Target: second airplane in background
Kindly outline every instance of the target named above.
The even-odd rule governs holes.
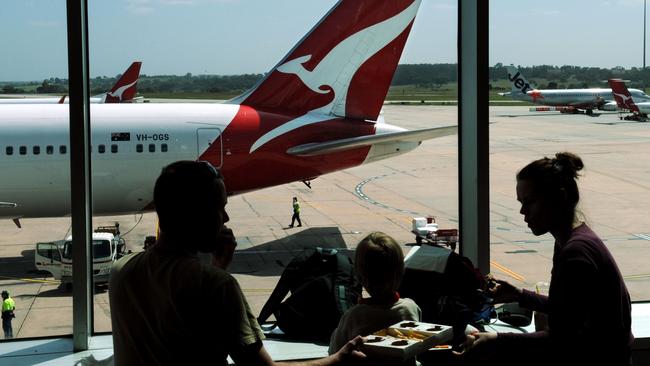
[[[115,84],[110,91],[106,93],[90,97],[90,103],[118,103],[133,102],[137,93],[137,84],[139,77],[141,66],[141,62],[133,62],[130,66]],[[0,104],[67,104],[68,100],[65,95],[61,97],[35,98],[14,98],[0,99]]]
[[[626,86],[624,81],[620,79],[608,79],[609,84],[612,89],[619,111],[619,118],[622,120],[629,120],[643,122],[647,122],[650,111],[650,102],[645,102],[635,103],[630,92]],[[624,115],[625,111],[632,114]]]
[[[515,66],[505,66],[508,72],[507,76],[512,88],[510,92],[498,94],[514,99],[525,101],[540,105],[562,107],[561,111],[567,113],[576,113],[584,110],[586,114],[591,115],[594,109],[609,111],[616,111],[617,107],[612,93],[612,89],[600,88],[566,89],[535,89]],[[643,102],[650,102],[650,96],[638,89],[631,89],[630,92],[636,103]]]

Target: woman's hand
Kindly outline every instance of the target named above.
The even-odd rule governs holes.
[[[461,352],[454,351],[453,353],[457,355],[462,355],[478,347],[482,346],[491,341],[496,339],[498,337],[497,333],[480,332],[477,332],[467,335],[466,341],[461,345]]]
[[[489,292],[495,303],[504,303],[517,302],[521,296],[522,292],[520,289],[503,280],[493,280],[496,282],[495,286],[490,289]]]

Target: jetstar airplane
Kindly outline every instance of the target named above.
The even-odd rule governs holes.
[[[90,98],[90,103],[118,103],[133,102],[137,91],[137,82],[140,74],[141,62],[133,62],[130,66],[115,84],[109,92],[91,97]],[[68,101],[65,95],[59,98],[20,98],[0,99],[0,104],[67,104]]]
[[[617,109],[611,89],[599,88],[573,89],[536,89],[525,78],[517,68],[513,66],[506,66],[508,73],[508,79],[511,83],[512,89],[509,93],[498,93],[500,95],[541,105],[567,107],[561,110],[566,113],[577,113],[581,110],[585,110],[587,114],[592,115],[594,109],[609,111],[616,111]],[[650,97],[642,91],[637,89],[631,89],[630,91],[636,102],[650,101]]]
[[[410,131],[377,121],[383,103],[421,0],[342,0],[251,90],[223,104],[95,104],[91,106],[93,210],[95,214],[123,214],[150,210],[154,183],[163,166],[180,159],[205,160],[221,169],[229,195],[297,181],[309,181],[321,175],[395,156],[413,150],[424,140],[456,133],[456,126]],[[70,214],[70,175],[68,155],[69,115],[68,107],[63,105],[5,105],[0,108],[0,199],[0,217],[12,218],[61,216]]]
[[[626,86],[624,81],[620,79],[609,79],[608,82],[611,88],[620,112],[630,112],[633,114],[625,115],[623,113],[619,113],[619,118],[622,120],[630,120],[644,122],[648,122],[648,115],[650,112],[650,102],[646,102],[636,103],[634,102],[630,92]]]

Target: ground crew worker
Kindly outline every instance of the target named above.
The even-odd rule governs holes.
[[[300,206],[298,202],[297,197],[293,197],[293,214],[291,223],[289,226],[290,228],[294,226],[294,223],[297,219],[298,223],[298,227],[302,227],[300,216]]]
[[[15,316],[14,312],[15,308],[15,304],[13,299],[9,295],[9,294],[5,289],[1,294],[3,300],[2,305],[2,311],[1,315],[2,321],[2,326],[4,333],[5,339],[13,338],[13,333],[11,321]]]

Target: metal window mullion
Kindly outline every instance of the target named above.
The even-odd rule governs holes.
[[[488,14],[489,0],[458,0],[458,65],[459,105],[458,109],[459,139],[459,203],[461,254],[470,258],[484,275],[490,271],[489,232],[489,130],[488,118],[489,108]]]
[[[91,218],[90,141],[90,126],[88,45],[87,0],[67,0],[68,75],[69,81],[70,147],[71,201],[71,213],[73,244],[73,337],[74,351],[88,350],[89,340],[92,333],[92,271],[91,245]]]

